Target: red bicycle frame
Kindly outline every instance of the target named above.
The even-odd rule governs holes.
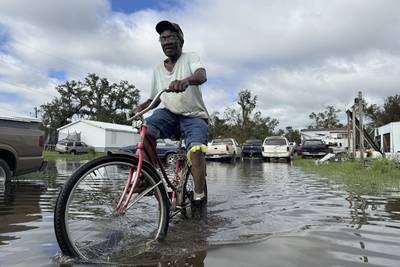
[[[141,174],[144,159],[143,157],[143,153],[147,153],[147,155],[154,155],[155,163],[158,164],[162,174],[162,182],[167,193],[168,191],[168,187],[172,189],[172,194],[171,198],[172,210],[174,210],[176,206],[176,187],[171,183],[165,170],[161,160],[157,154],[155,145],[151,142],[148,141],[149,145],[148,149],[151,151],[147,151],[144,145],[144,141],[146,137],[147,131],[146,125],[142,125],[140,132],[140,140],[137,144],[137,151],[138,163],[137,167],[136,172],[131,168],[129,172],[128,178],[122,194],[117,205],[116,210],[122,213],[127,207],[132,198],[135,189],[140,181],[140,172]],[[181,168],[180,160],[176,160],[175,173],[177,174]]]

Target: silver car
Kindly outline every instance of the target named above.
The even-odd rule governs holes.
[[[64,140],[62,140],[58,142],[55,147],[55,151],[57,151],[60,153],[67,153],[74,154],[85,153],[89,152],[90,148],[90,146],[86,145],[84,142],[78,141]]]

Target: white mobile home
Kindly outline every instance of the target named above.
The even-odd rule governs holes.
[[[57,129],[59,136],[58,140],[61,140],[72,134],[79,136],[81,141],[95,148],[96,151],[100,152],[104,152],[108,150],[125,146],[136,144],[140,137],[139,134],[135,133],[131,126],[110,123],[87,120],[78,120]]]
[[[329,144],[335,144],[339,147],[348,148],[348,133],[346,128],[322,128],[320,129],[303,129],[300,131],[301,135],[301,141],[303,142],[304,140],[311,139],[319,139],[323,141],[324,143]]]
[[[400,121],[396,122],[392,122],[390,123],[375,129],[375,139],[381,149],[382,152],[387,153],[400,153]]]

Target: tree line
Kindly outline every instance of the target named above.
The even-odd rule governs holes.
[[[102,78],[92,72],[82,81],[71,80],[57,86],[56,89],[59,95],[41,106],[43,128],[50,137],[50,142],[56,142],[56,129],[65,125],[75,119],[85,119],[122,124],[126,124],[125,112],[137,105],[140,99],[140,92],[135,86],[124,80],[117,83],[110,83],[107,78]],[[250,90],[239,91],[237,98],[237,108],[227,107],[222,113],[216,112],[210,114],[209,127],[209,139],[228,137],[235,138],[240,144],[249,139],[263,139],[268,136],[277,135],[282,135],[292,142],[300,143],[300,131],[290,126],[278,130],[279,120],[268,116],[263,116],[261,111],[257,110],[257,96],[252,94]],[[382,107],[375,104],[365,104],[365,112],[370,128],[377,127],[391,122],[400,120],[400,95],[387,97]],[[306,127],[310,129],[327,128],[340,128],[344,125],[339,121],[338,114],[342,111],[329,104],[323,111],[309,114],[310,124]]]

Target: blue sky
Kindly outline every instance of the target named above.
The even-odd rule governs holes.
[[[0,4],[0,112],[15,113],[29,115],[34,108],[49,101],[58,94],[54,88],[67,80],[83,80],[86,75],[93,72],[114,82],[127,80],[141,90],[142,100],[148,96],[153,67],[164,59],[154,27],[158,21],[166,19],[179,23],[185,34],[184,51],[195,51],[201,58],[207,70],[208,80],[202,89],[206,105],[210,113],[224,111],[227,107],[238,108],[236,100],[239,90],[249,89],[258,99],[256,110],[280,121],[279,128],[290,126],[301,129],[312,123],[307,116],[312,112],[320,112],[329,104],[343,111],[350,106],[358,91],[362,91],[369,103],[383,104],[385,98],[399,93],[400,83],[400,19],[397,13],[400,8],[400,2],[389,0],[339,0],[325,1],[255,0],[251,1],[231,0],[182,0],[158,1],[120,0],[116,1],[98,0],[38,0],[34,1],[14,0],[2,0]],[[339,116],[345,119],[344,112]]]
[[[0,51],[5,52],[6,52],[5,49],[6,51],[5,43],[6,45],[9,39],[8,35],[4,28],[1,27],[1,24],[0,26]]]
[[[165,1],[159,0],[111,0],[111,7],[113,11],[118,12],[122,12],[128,14],[136,12],[145,9],[159,10],[161,11],[170,9],[174,7],[179,7],[179,1],[169,0],[163,0]]]

